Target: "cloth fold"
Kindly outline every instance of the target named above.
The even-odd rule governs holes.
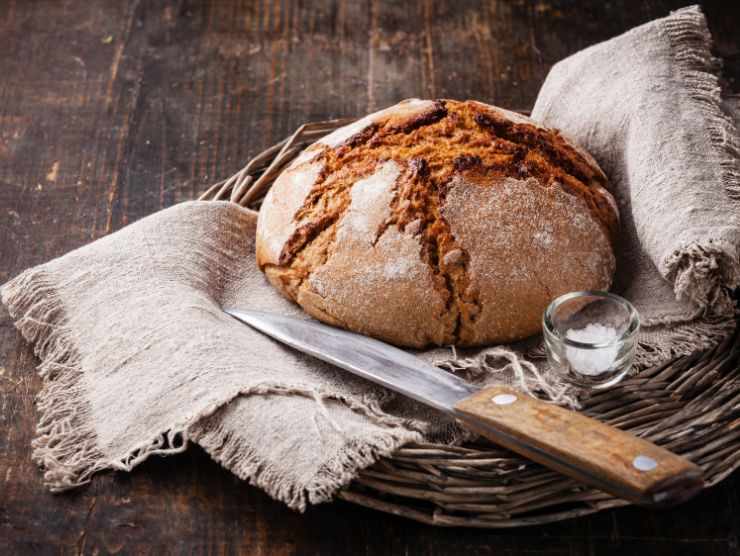
[[[329,499],[364,468],[406,443],[419,441],[460,442],[467,434],[441,414],[284,347],[227,316],[221,307],[266,310],[308,318],[268,285],[254,264],[255,213],[226,202],[189,202],[167,209],[59,258],[24,272],[1,288],[2,299],[23,336],[34,345],[43,382],[38,404],[40,418],[33,458],[45,469],[45,483],[56,492],[78,486],[103,469],[129,470],[151,455],[177,453],[195,441],[226,468],[297,510]],[[738,203],[737,130],[722,111],[706,25],[698,8],[685,9],[578,54],[556,65],[540,93],[534,115],[548,125],[561,128],[594,153],[611,179],[624,219],[616,287],[639,307],[646,327],[639,340],[638,367],[660,362],[671,356],[711,346],[733,329],[733,312],[727,290],[738,283]],[[525,345],[466,351],[450,361],[448,350],[431,350],[418,355],[477,382],[510,382],[562,404],[574,404],[573,394],[548,374],[541,360],[524,361],[523,354],[533,346]]]

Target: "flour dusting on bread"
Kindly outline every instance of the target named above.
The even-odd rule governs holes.
[[[257,233],[263,240],[261,244],[263,248],[259,256],[263,262],[277,262],[284,244],[295,231],[294,216],[305,200],[315,183],[323,167],[321,163],[314,163],[299,168],[284,172],[280,175],[273,186],[272,191],[281,191],[280,195],[268,193],[263,203],[264,212],[271,215],[270,219],[259,219]]]
[[[350,190],[351,201],[347,212],[339,223],[338,238],[363,238],[371,243],[376,237],[377,230],[388,216],[390,211],[390,205],[393,195],[393,187],[401,172],[401,167],[393,161],[385,161],[374,174],[355,183]]]

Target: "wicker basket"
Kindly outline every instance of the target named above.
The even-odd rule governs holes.
[[[408,445],[362,472],[356,480],[339,494],[340,499],[433,525],[497,528],[547,523],[587,514],[628,503],[597,490],[581,486],[570,479],[485,441],[456,447],[431,444]],[[648,369],[612,388],[592,394],[583,401],[583,413],[650,440],[688,458],[703,468],[707,486],[715,485],[740,466],[740,345],[737,332],[712,350],[678,358],[658,367]],[[251,159],[245,167],[233,176],[212,186],[201,196],[200,200],[227,200],[255,210],[281,170],[307,145],[351,120],[332,120],[302,125],[294,134]]]

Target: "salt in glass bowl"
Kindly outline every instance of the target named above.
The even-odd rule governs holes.
[[[626,299],[612,293],[597,291],[580,291],[566,294],[555,299],[547,308],[543,317],[543,331],[547,357],[553,371],[559,373],[565,381],[581,387],[604,388],[614,385],[627,375],[632,365],[640,322],[638,312]]]

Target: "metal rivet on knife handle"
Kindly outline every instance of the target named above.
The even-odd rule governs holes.
[[[634,468],[640,471],[650,471],[656,468],[658,464],[654,459],[648,456],[643,455],[639,455],[634,458],[632,463]]]
[[[493,403],[500,405],[507,405],[511,404],[516,401],[517,397],[512,394],[498,394],[492,398]]]

